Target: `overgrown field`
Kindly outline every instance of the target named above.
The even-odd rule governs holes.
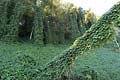
[[[120,80],[120,53],[112,51],[112,47],[108,48],[104,48],[106,47],[99,49],[95,51],[93,51],[89,52],[92,54],[86,54],[78,57],[72,68],[72,72],[71,76],[73,80],[108,80]],[[41,46],[33,44],[26,44],[28,43],[22,44],[7,44],[0,42],[0,69],[2,72],[0,74],[0,78],[3,80],[14,80],[13,77],[19,74],[22,74],[24,71],[22,72],[21,69],[17,71],[21,71],[20,73],[18,72],[15,73],[14,70],[10,69],[13,68],[16,69],[20,68],[20,66],[18,67],[11,67],[9,70],[8,68],[12,65],[13,66],[13,65],[15,66],[17,61],[17,56],[24,55],[28,55],[32,58],[34,59],[38,69],[42,67],[48,62],[54,58],[54,57],[58,55],[64,50],[70,46],[68,45],[53,45]],[[33,80],[32,78],[28,78],[28,75],[25,74],[27,74],[26,72],[23,76],[25,75],[27,77],[25,78],[21,77],[21,79],[19,78],[21,76],[18,76],[16,77],[20,79],[18,80]],[[27,68],[23,68],[26,69],[28,70]],[[36,80],[38,79],[33,78]],[[9,66],[9,67],[6,66],[10,65]],[[30,70],[32,69],[28,69]],[[11,72],[12,70],[13,72]]]

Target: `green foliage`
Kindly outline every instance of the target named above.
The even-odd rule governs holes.
[[[16,67],[11,69],[11,67],[6,70],[3,68],[1,73],[6,73],[2,75],[2,79],[6,78],[6,76],[8,76],[7,78],[13,79],[13,77],[20,79],[22,78],[26,80],[26,79],[34,79],[33,75],[34,76],[37,76],[36,79],[41,80],[55,80],[61,77],[62,77],[63,74],[68,74],[71,69],[71,67],[74,62],[78,56],[78,55],[82,55],[90,51],[100,47],[105,43],[112,39],[114,36],[114,28],[113,30],[114,24],[117,26],[119,25],[117,23],[116,25],[116,20],[118,20],[120,12],[120,1],[119,3],[115,5],[105,14],[93,25],[92,26],[88,31],[86,31],[84,35],[80,37],[78,37],[70,48],[69,48],[60,55],[51,61],[46,65],[42,68],[41,69],[35,68],[34,70],[35,64],[34,59],[31,59],[31,57],[27,56],[24,55],[17,58],[16,61],[17,69],[15,69]],[[93,75],[93,73],[91,73],[91,70],[86,72],[90,74],[91,75]],[[16,19],[12,19],[12,20],[19,19],[15,17],[17,16],[12,17]],[[16,12],[15,15],[16,15],[20,14]],[[12,71],[16,73],[11,73]],[[9,33],[12,34],[13,34],[13,32]],[[16,75],[18,76],[14,76],[14,74]],[[20,65],[20,68],[17,68],[19,67]],[[15,71],[13,70],[14,68],[15,70]],[[50,6],[51,8],[51,3]],[[12,30],[15,28],[11,29]],[[38,73],[37,75],[35,74]],[[90,75],[89,78],[90,80]],[[49,19],[48,17],[47,19]],[[26,67],[27,65],[27,69]],[[10,75],[9,73],[10,71]],[[16,7],[15,8],[16,10]],[[96,75],[96,72],[95,73]],[[19,74],[21,75],[18,75]],[[32,78],[31,77],[32,75]]]
[[[33,58],[25,55],[21,55],[23,56],[19,56],[15,59],[16,60],[7,64],[9,65],[3,65],[6,67],[1,68],[0,75],[1,73],[1,79],[4,80],[11,80],[15,79],[22,80],[20,79],[27,80],[29,79],[30,80],[35,80],[35,78],[37,74],[38,71],[35,67],[36,63]]]
[[[85,15],[85,20],[84,21],[86,30],[88,30],[92,25],[93,24],[95,23],[97,19],[96,18],[95,14],[92,12],[90,11],[92,10],[88,10],[87,12],[86,10],[84,17]]]
[[[1,6],[0,9],[1,12],[0,17],[0,39],[3,41],[11,42],[15,42],[18,41],[19,37],[19,34],[21,30],[18,29],[22,26],[21,25],[25,27],[23,28],[30,27],[28,28],[32,27],[32,31],[31,32],[30,37],[33,36],[34,32],[34,28],[37,27],[39,30],[40,28],[39,33],[37,32],[35,32],[35,35],[40,37],[41,39],[42,31],[41,33],[42,27],[41,29],[42,25],[41,27],[42,24],[38,24],[38,22],[42,23],[42,21],[40,19],[42,18],[38,19],[39,18],[39,15],[41,15],[37,9],[35,9],[39,7],[37,6],[35,1],[33,0],[21,0],[23,1],[19,0],[2,0],[0,6]],[[34,18],[32,22],[30,22],[30,20],[25,21],[27,20],[24,18],[26,16],[30,18],[31,18],[35,17]],[[38,42],[39,42],[43,43],[41,41],[43,40],[39,39],[38,38]],[[33,23],[31,24],[27,24],[29,23]],[[37,16],[38,18],[36,18]],[[35,30],[37,30],[36,28]],[[23,34],[25,34],[24,32]],[[36,38],[35,39],[36,41]]]
[[[117,57],[120,57],[120,54],[114,52],[109,48],[110,49],[106,48],[100,48],[102,49],[98,49],[95,51],[89,51],[91,52],[88,52],[92,54],[88,54],[81,56],[80,55],[76,61],[77,62],[73,65],[73,69],[74,68],[72,72],[73,72],[74,76],[76,76],[77,79],[76,80],[78,79],[79,80],[79,78],[81,78],[80,76],[84,75],[83,74],[83,72],[87,71],[85,72],[89,75],[90,75],[89,71],[92,71],[96,73],[94,76],[95,76],[98,78],[94,80],[119,80],[120,76],[119,78],[119,66],[117,65],[120,65],[119,62],[119,58]],[[111,47],[113,46],[112,44]]]
[[[24,37],[25,35],[25,39],[31,40],[36,43],[41,45],[42,44],[46,44],[50,43],[55,44],[62,44],[64,43],[73,41],[74,39],[85,32],[84,14],[84,10],[82,8],[78,8],[73,5],[68,3],[63,5],[64,4],[61,4],[59,0],[51,0],[47,1],[45,0],[41,0],[40,3],[37,3],[36,0],[14,0],[1,0],[0,6],[0,40],[8,42],[14,42],[21,41],[22,37],[24,41]],[[26,30],[23,30],[24,29]]]
[[[39,7],[35,6],[36,8],[35,7],[35,12],[36,12],[34,16],[34,27],[32,28],[32,32],[35,32],[31,34],[34,34],[34,39],[35,43],[42,45],[43,43],[43,15],[42,17],[43,13],[43,10],[42,5]],[[39,11],[39,9],[40,9],[40,10]]]
[[[77,56],[80,55],[84,54],[89,51],[92,50],[93,50],[102,46],[103,46],[103,44],[111,40],[114,36],[114,31],[113,26],[114,28],[113,24],[115,24],[116,19],[120,18],[119,17],[120,11],[120,3],[118,3],[115,5],[105,14],[93,25],[92,26],[89,30],[85,32],[85,34],[81,37],[77,38],[71,47],[67,50],[62,53],[64,54],[62,54],[58,57],[52,61],[48,63],[44,69],[43,67],[43,70],[40,76],[41,76],[41,79],[47,79],[45,80],[49,79],[50,80],[58,78],[63,74],[67,73],[67,72],[70,67],[74,62],[75,61]],[[117,23],[116,25],[118,25]]]
[[[0,57],[1,55],[0,60],[0,80],[7,80],[11,79],[12,80],[16,79],[21,80],[37,80],[38,76],[39,78],[39,73],[42,71],[40,70],[45,64],[46,63],[59,53],[65,48],[69,46],[67,45],[63,45],[57,46],[47,45],[47,47],[40,47],[39,45],[27,44],[5,44],[1,42],[0,43]],[[36,54],[33,54],[34,53]]]
[[[33,80],[40,80],[39,77],[41,70],[45,65],[45,63],[49,62],[52,59],[56,56],[60,54],[61,50],[62,51],[70,45],[59,45],[55,46],[51,45],[47,45],[46,47],[40,47],[39,45],[27,44],[5,44],[1,42],[0,43],[0,77],[2,77],[2,79],[0,80],[7,80],[11,79],[26,80],[26,79]],[[72,67],[72,71],[71,75],[70,75],[73,80],[87,80],[92,79],[90,78],[97,80],[118,80],[120,79],[119,74],[119,68],[120,64],[119,63],[120,59],[120,54],[114,52],[109,49],[105,48],[102,48],[95,51],[90,52],[88,52],[92,54],[88,54],[81,56],[79,56],[75,63]],[[68,77],[69,76],[63,75],[64,76]],[[62,77],[63,80],[64,80],[63,78],[65,77]],[[87,79],[88,77],[89,79]],[[97,79],[95,79],[96,77]]]
[[[44,12],[43,19],[43,39],[44,43],[46,43],[59,44],[73,41],[77,36],[78,38],[78,36],[83,34],[85,30],[84,27],[84,10],[82,8],[78,8],[76,7],[72,4],[66,3],[68,4],[61,4],[59,0],[52,0],[48,1],[42,1],[44,11],[42,12]]]
[[[18,56],[15,60],[15,64],[16,63],[23,65],[36,65],[36,61],[31,57],[26,55],[22,55]]]
[[[17,34],[16,36],[18,29],[18,21],[19,21],[18,17],[20,17],[20,13],[21,15],[20,8],[22,12],[23,10],[23,6],[22,8],[23,4],[22,6],[18,0],[16,4],[15,5],[13,1],[7,0],[6,1],[4,0],[3,1],[1,4],[2,4],[2,8],[0,8],[1,9],[3,10],[1,14],[0,21],[1,19],[0,23],[1,21],[1,28],[0,26],[1,30],[0,30],[2,34],[1,37],[1,39],[4,41],[16,41],[17,37]],[[10,9],[13,11],[10,15],[9,10]]]

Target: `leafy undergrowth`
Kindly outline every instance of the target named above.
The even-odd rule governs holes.
[[[48,62],[52,59],[57,55],[58,55],[70,45],[52,45],[42,46],[31,44],[7,44],[0,42],[0,80],[16,80],[16,79],[20,80],[39,80],[39,78],[37,79],[38,75],[39,74],[41,70],[40,69]],[[74,80],[120,80],[120,59],[120,53],[111,51],[111,48],[102,48],[95,51],[92,51],[87,54],[80,56],[79,56],[74,65],[73,65],[71,78]]]
[[[76,61],[76,64],[74,64],[74,70],[73,68],[74,77],[75,75],[78,79],[79,80],[81,78],[80,76],[82,75],[82,79],[85,80],[83,79],[88,80],[120,80],[120,53],[114,52],[110,50],[112,49],[102,48],[95,51],[96,52],[91,52],[91,54],[81,56],[80,55]],[[90,72],[88,73],[86,72],[91,71],[91,74]]]

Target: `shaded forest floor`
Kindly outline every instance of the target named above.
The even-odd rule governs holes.
[[[87,71],[91,70],[93,75],[93,73],[95,73],[98,79],[98,75],[100,79],[97,80],[119,80],[120,80],[120,52],[114,52],[111,45],[111,47],[106,47],[99,49],[98,50],[89,52],[91,54],[86,54],[78,57],[78,58],[74,64],[73,68],[72,69],[72,76],[74,76],[74,80],[79,80],[81,75],[83,75],[85,79],[86,80],[95,80],[97,79],[89,79],[92,77],[90,76],[91,73],[89,72]],[[10,61],[15,59],[16,57],[16,56],[25,54],[30,56],[34,58],[37,62],[39,66],[39,67],[43,67],[46,63],[55,57],[55,56],[60,54],[63,50],[67,49],[70,45],[49,45],[41,47],[39,45],[29,44],[7,44],[0,42],[0,65],[5,64]],[[95,76],[94,74],[93,76]]]

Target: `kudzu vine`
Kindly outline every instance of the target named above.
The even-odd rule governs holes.
[[[75,61],[78,56],[81,55],[85,54],[91,50],[95,50],[97,48],[101,47],[105,43],[113,39],[114,35],[115,35],[114,32],[115,32],[113,28],[114,28],[114,25],[119,26],[119,21],[118,21],[120,17],[120,2],[119,2],[116,4],[107,12],[94,24],[92,26],[88,31],[86,31],[82,37],[78,37],[75,41],[71,47],[66,50],[60,55],[51,61],[47,64],[46,64],[44,68],[39,69],[35,67],[34,59],[30,59],[32,58],[28,56],[17,58],[17,63],[18,67],[22,66],[22,70],[21,67],[20,70],[13,70],[12,74],[9,74],[10,71],[6,70],[0,70],[0,74],[1,74],[4,76],[1,76],[2,78],[7,80],[6,76],[10,78],[8,79],[14,80],[12,79],[16,78],[14,79],[19,78],[19,80],[21,80],[21,77],[19,76],[22,76],[22,79],[27,80],[25,79],[34,80],[55,80],[59,79],[62,75],[68,73],[70,70],[72,65]],[[2,20],[1,21],[2,24],[0,24],[1,25],[5,25],[7,23],[2,22]],[[11,65],[10,64],[10,70],[12,70],[13,69],[13,65],[11,69]],[[18,59],[25,59],[22,62]],[[7,74],[5,76],[1,73]],[[17,12],[16,14],[17,16],[19,12]],[[3,20],[6,21],[6,19],[4,18]],[[30,62],[33,61],[33,63]],[[20,69],[19,68],[15,68],[18,69]],[[24,75],[21,74],[25,73],[24,74]],[[11,17],[14,18],[16,17]],[[3,16],[5,17],[7,16]],[[116,22],[117,20],[117,24]],[[27,58],[29,59],[26,59]]]
[[[32,23],[33,23],[32,32],[31,30],[31,35],[35,37],[35,39],[34,37],[35,42],[41,43],[42,45],[42,36],[41,38],[42,34],[41,36],[42,32],[42,17],[39,16],[42,14],[42,8],[39,8],[36,4],[36,0],[35,1],[33,0],[29,1],[31,0],[21,0],[23,1],[19,0],[1,0],[0,3],[0,40],[6,42],[17,42],[19,38],[19,28],[22,23],[22,19],[24,16],[25,15],[30,16],[28,17],[32,17],[34,18]],[[40,9],[41,11],[38,10]]]
[[[120,2],[119,2],[115,5],[107,12],[93,25],[92,26],[88,31],[86,31],[82,37],[78,37],[70,48],[62,53],[61,55],[57,57],[53,60],[48,63],[45,68],[43,68],[39,76],[40,79],[43,80],[56,80],[56,79],[61,77],[62,75],[67,73],[69,70],[70,66],[72,66],[72,65],[76,59],[79,55],[82,55],[86,53],[91,50],[93,50],[100,47],[105,43],[113,39],[115,34],[113,33],[115,32],[113,28],[114,28],[114,25],[119,26],[119,25],[114,22],[118,21],[118,19],[120,16]]]

